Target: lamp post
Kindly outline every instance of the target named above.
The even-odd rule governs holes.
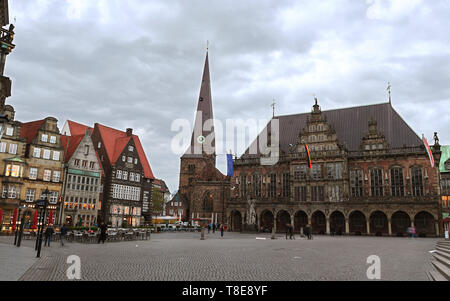
[[[118,231],[118,227],[120,212],[120,207],[119,206],[117,210],[116,223],[116,227]]]
[[[38,200],[36,203],[36,207],[37,209],[41,208],[41,219],[40,217],[41,222],[38,228],[38,232],[36,244],[37,256],[39,259],[42,245],[42,237],[45,220],[46,211],[48,203],[48,196],[50,193],[47,186],[47,188],[42,194],[46,197],[42,200]]]
[[[18,227],[16,226],[15,237],[14,241],[14,245],[15,245],[19,244],[17,242],[18,237],[20,234],[20,232],[23,227],[24,219],[25,214],[24,213],[21,220],[20,218],[21,212],[21,210],[27,208],[23,205],[22,205],[20,200],[19,199],[19,204],[17,217],[17,221],[18,221],[20,220],[20,227]],[[17,223],[16,221],[16,225],[17,225]],[[20,245],[21,244],[17,245],[20,246]]]

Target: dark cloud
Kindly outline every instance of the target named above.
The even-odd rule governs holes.
[[[17,16],[15,43],[17,47],[8,58],[6,72],[13,80],[13,96],[7,101],[15,106],[17,120],[28,121],[50,116],[58,117],[60,128],[67,118],[91,125],[97,122],[121,129],[132,127],[140,136],[156,176],[165,179],[172,191],[178,187],[179,157],[171,152],[170,145],[174,133],[169,129],[176,118],[193,119],[203,68],[206,40],[210,40],[210,63],[214,112],[217,119],[223,121],[230,118],[270,118],[272,113],[270,105],[275,97],[277,114],[289,114],[308,111],[313,103],[312,94],[317,94],[323,110],[383,102],[387,101],[386,82],[391,81],[394,108],[418,134],[425,133],[431,140],[434,130],[440,133],[441,143],[450,144],[450,67],[450,39],[448,35],[450,6],[448,1],[399,0],[374,1],[379,6],[370,6],[364,1],[356,2],[352,0],[330,1],[195,1],[37,0],[33,1],[10,1],[10,17]],[[219,168],[225,169],[224,157],[218,156]]]

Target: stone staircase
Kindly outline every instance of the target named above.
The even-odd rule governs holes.
[[[450,281],[450,240],[444,240],[442,241],[438,241],[436,247],[436,252],[432,253],[433,257],[431,262],[435,270],[429,272],[428,274],[431,280],[436,281]]]

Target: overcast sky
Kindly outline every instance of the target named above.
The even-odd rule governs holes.
[[[192,0],[186,1],[148,0],[10,0],[10,22],[16,17],[15,51],[8,57],[5,74],[13,79],[12,96],[6,101],[16,108],[16,119],[25,122],[51,116],[58,118],[60,130],[67,119],[91,125],[96,122],[123,130],[130,127],[139,135],[156,177],[164,179],[172,192],[178,188],[179,156],[170,151],[171,138],[177,133],[171,131],[171,121],[183,117],[192,123],[199,91],[205,55],[206,39],[210,41],[209,51],[212,92],[215,119],[224,121],[229,118],[271,118],[272,112],[270,105],[275,97],[277,115],[308,112],[313,104],[313,94],[317,95],[323,110],[387,102],[387,83],[391,81],[393,106],[420,137],[423,132],[430,142],[436,130],[439,134],[441,144],[450,144],[450,6],[450,0],[388,0],[266,1],[262,0],[230,1]],[[218,168],[225,172],[225,156],[218,156]]]

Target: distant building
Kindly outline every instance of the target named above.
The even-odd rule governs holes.
[[[165,215],[176,216],[180,220],[184,222],[188,222],[189,221],[189,217],[187,214],[189,205],[188,201],[182,194],[177,191],[172,197],[165,205]]]
[[[103,170],[102,183],[103,187],[100,196],[101,203],[99,205],[100,212],[98,222],[103,221],[112,226],[138,226],[144,224],[151,224],[151,193],[154,176],[138,136],[132,134],[132,129],[122,131],[115,129],[96,123],[93,128],[71,121],[67,121],[62,130],[63,134],[68,135],[79,135],[84,133],[88,129],[92,131],[91,137]]]
[[[61,136],[62,145],[65,149],[64,161],[65,163],[65,170],[63,194],[62,196],[64,201],[63,211],[63,215],[60,222],[75,226],[92,226],[97,224],[97,218],[99,207],[101,184],[102,168],[91,137],[91,130],[87,129],[84,134],[80,135],[66,136]]]

